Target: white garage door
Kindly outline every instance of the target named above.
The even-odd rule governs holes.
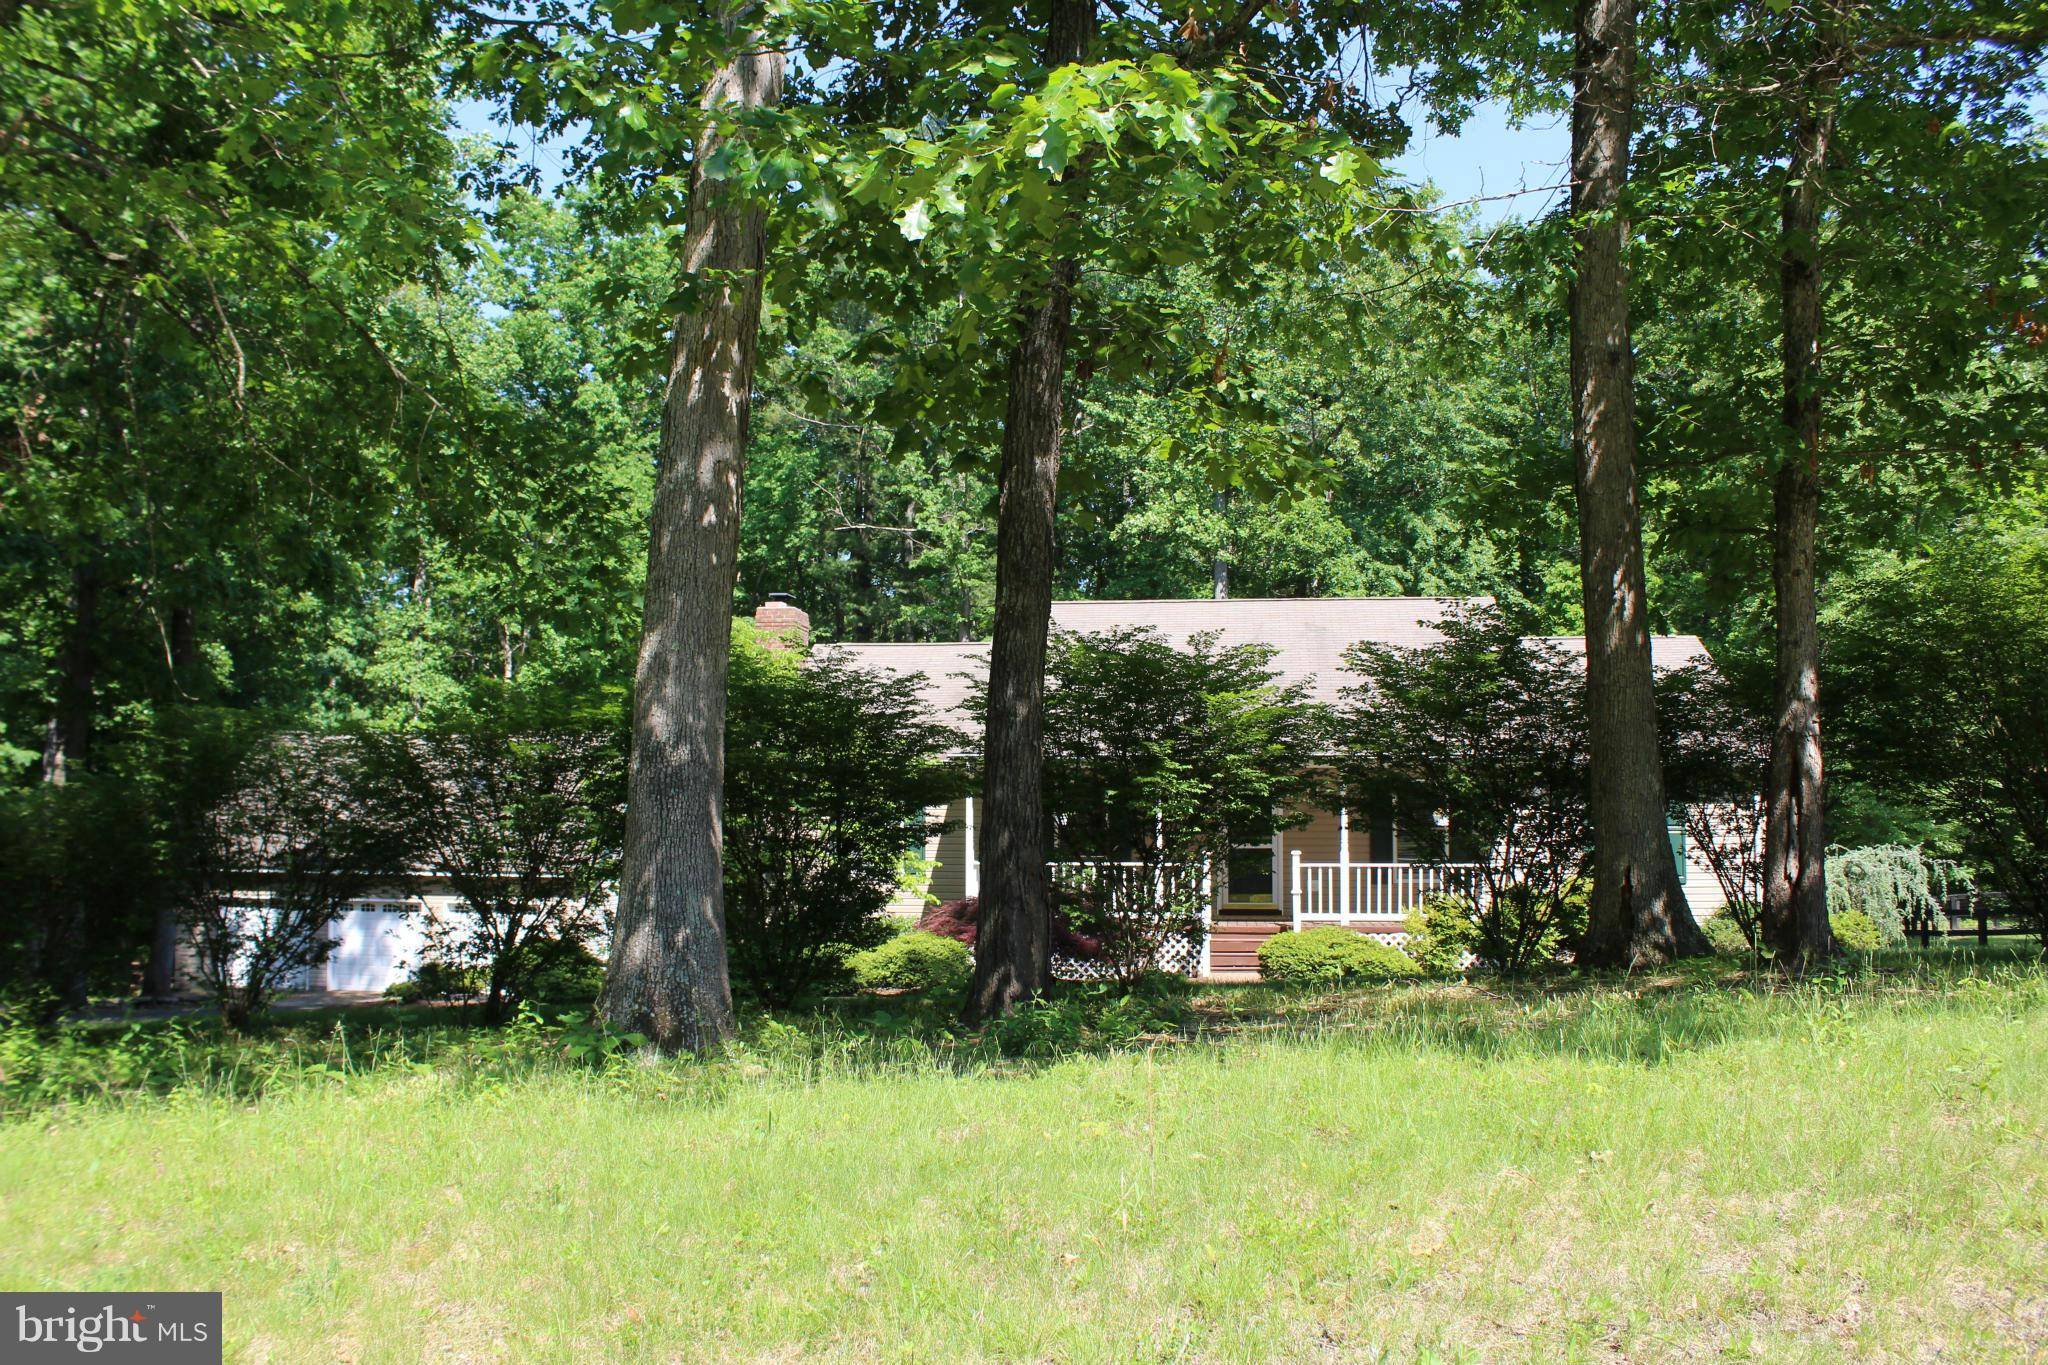
[[[411,975],[419,959],[424,942],[422,908],[416,901],[358,901],[329,929],[334,948],[326,963],[327,990],[380,992]]]

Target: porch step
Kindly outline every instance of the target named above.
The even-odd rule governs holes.
[[[1212,975],[1244,976],[1255,980],[1259,971],[1257,948],[1270,937],[1291,927],[1286,920],[1265,921],[1222,921],[1213,926],[1210,950],[1210,967]]]

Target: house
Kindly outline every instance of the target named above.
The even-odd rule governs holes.
[[[1314,812],[1305,826],[1248,834],[1210,879],[1211,932],[1184,964],[1199,975],[1255,973],[1257,944],[1284,928],[1333,923],[1395,943],[1405,940],[1404,915],[1429,895],[1459,885],[1459,869],[1433,863],[1391,821],[1342,810]],[[1334,704],[1355,679],[1344,666],[1343,653],[1361,640],[1397,646],[1427,645],[1438,638],[1437,623],[1469,598],[1386,598],[1070,601],[1053,604],[1053,625],[1058,630],[1091,632],[1147,625],[1172,642],[1213,630],[1226,643],[1260,643],[1275,649],[1273,665],[1283,683],[1302,682],[1313,700]],[[323,931],[329,948],[323,962],[296,971],[287,990],[378,991],[411,975],[423,956],[433,924],[462,914],[460,899],[444,879],[423,870],[409,884],[365,895]],[[977,748],[981,721],[967,706],[976,679],[986,675],[988,643],[826,644],[817,651],[917,685],[926,713],[958,730],[963,752]],[[979,895],[979,799],[969,795],[929,813],[943,832],[926,840],[922,868],[888,908],[897,915],[918,916],[927,905]],[[1674,829],[1684,887],[1695,914],[1703,917],[1722,908],[1722,891],[1710,868]],[[801,650],[809,647],[809,616],[779,593],[758,608],[754,623],[763,634]],[[1655,638],[1653,660],[1662,670],[1708,659],[1705,649],[1693,635]],[[1568,650],[1584,648],[1582,639],[1562,636],[1552,642]]]
[[[1333,923],[1397,943],[1405,940],[1403,916],[1428,896],[1458,884],[1459,870],[1428,862],[1415,842],[1389,822],[1341,810],[1314,812],[1306,826],[1250,833],[1210,879],[1211,931],[1192,969],[1203,975],[1255,972],[1257,944],[1284,928]],[[1214,631],[1225,644],[1259,643],[1275,650],[1273,665],[1283,683],[1301,682],[1313,700],[1334,704],[1356,679],[1345,667],[1342,655],[1357,642],[1414,647],[1435,641],[1439,621],[1471,599],[1425,597],[1088,601],[1056,601],[1052,610],[1053,629],[1085,633],[1148,626],[1171,642]],[[927,713],[959,729],[965,751],[977,745],[980,720],[966,709],[975,679],[986,675],[990,647],[986,642],[823,645],[821,652],[871,670],[916,681]],[[917,915],[925,905],[979,895],[979,800],[969,795],[932,814],[945,831],[927,841],[923,870],[890,907],[896,914]],[[1671,830],[1685,891],[1696,916],[1712,914],[1725,903],[1719,883],[1676,826]],[[1661,671],[1708,659],[1705,648],[1694,635],[1655,637],[1653,661]],[[765,632],[808,638],[808,617],[787,598],[776,598],[756,615]],[[1553,642],[1566,649],[1583,649],[1583,640],[1571,636]]]
[[[453,921],[462,914],[462,899],[443,878],[423,874],[411,887],[381,887],[350,901],[345,911],[318,931],[322,960],[289,968],[276,984],[284,995],[301,992],[376,993],[411,977],[423,961],[435,924]],[[204,989],[189,929],[179,942],[175,980],[180,993],[198,993]],[[230,905],[252,914],[261,913],[265,904],[260,879],[252,879],[251,888],[240,891]]]

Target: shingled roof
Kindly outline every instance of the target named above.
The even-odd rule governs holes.
[[[1312,699],[1335,703],[1356,678],[1344,668],[1343,654],[1358,641],[1407,647],[1430,644],[1439,638],[1437,623],[1458,606],[1486,604],[1487,598],[1405,597],[1271,598],[1062,601],[1052,604],[1053,629],[1091,633],[1142,626],[1177,644],[1201,632],[1217,632],[1225,644],[1260,643],[1275,648],[1274,666],[1281,683],[1304,683]],[[979,719],[964,706],[975,680],[985,677],[990,647],[986,641],[948,644],[844,644],[819,646],[820,652],[870,670],[906,678],[922,674],[921,690],[928,713],[969,733],[979,730]],[[1697,636],[1657,637],[1652,643],[1656,666],[1662,670],[1707,657]],[[1569,650],[1583,651],[1583,639],[1557,636],[1554,642]]]

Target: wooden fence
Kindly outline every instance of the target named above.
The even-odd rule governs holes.
[[[2002,898],[1995,903],[1990,895],[1952,896],[1939,910],[1931,909],[1907,915],[1903,925],[1908,941],[1917,940],[1922,948],[1930,947],[1934,938],[1973,938],[1981,945],[1988,946],[1992,938],[2036,934],[2040,932],[2034,925],[2016,922],[2004,911]]]

